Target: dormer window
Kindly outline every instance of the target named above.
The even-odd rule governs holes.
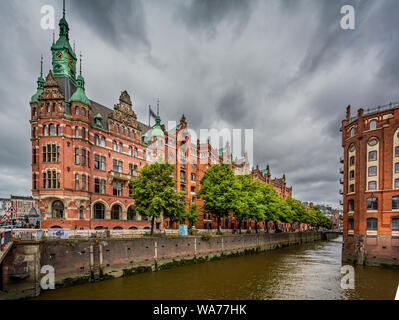
[[[101,119],[100,118],[96,118],[96,119],[95,123],[96,121],[96,126],[101,127],[102,127]]]

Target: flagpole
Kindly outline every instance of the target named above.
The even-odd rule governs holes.
[[[149,104],[149,125],[148,125],[150,128],[150,123],[151,111],[151,107]]]

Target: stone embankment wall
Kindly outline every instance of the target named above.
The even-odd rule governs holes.
[[[56,287],[67,286],[80,283],[129,275],[143,272],[161,270],[178,265],[208,261],[225,257],[267,250],[321,240],[326,237],[320,232],[302,232],[300,233],[277,233],[271,234],[265,233],[242,235],[229,235],[206,238],[197,236],[181,237],[146,237],[130,239],[119,239],[61,240],[44,241],[28,244],[20,242],[14,245],[2,267],[2,281],[3,298],[21,298],[39,295],[40,271],[41,266],[49,265],[54,268]],[[12,278],[10,274],[22,274],[27,271],[30,275],[23,279]],[[0,291],[0,300],[2,297],[2,291]]]

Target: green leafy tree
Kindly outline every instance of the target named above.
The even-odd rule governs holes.
[[[141,214],[150,217],[151,221],[151,235],[153,232],[155,219],[159,217],[163,213],[164,218],[169,218],[173,221],[180,221],[186,206],[184,194],[174,190],[176,182],[171,175],[173,173],[174,167],[167,163],[154,163],[149,165],[145,165],[140,171],[139,176],[131,178],[130,183],[132,189],[131,198],[135,199],[134,209]]]
[[[233,171],[228,164],[217,164],[209,168],[200,181],[201,187],[198,194],[200,198],[202,198],[204,202],[204,211],[212,214],[217,217],[218,231],[220,232],[221,219],[229,214],[229,212],[233,212],[236,208],[237,204],[237,197],[238,197],[236,181]]]
[[[190,231],[191,233],[192,231],[192,229],[195,223],[200,220],[200,215],[198,211],[197,204],[195,202],[191,204],[190,208],[186,211],[186,215],[185,217],[189,223]]]
[[[297,223],[299,228],[300,223],[306,223],[308,214],[306,208],[300,201],[296,200],[291,197],[286,198],[286,203],[290,206],[292,213],[292,220]]]

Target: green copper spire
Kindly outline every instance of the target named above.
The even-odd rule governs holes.
[[[151,133],[151,137],[164,137],[164,133],[161,127],[161,119],[159,115],[159,101],[158,99],[157,112],[156,121],[155,125],[152,130]]]
[[[57,41],[52,45],[51,49],[53,56],[52,62],[53,66],[53,73],[55,77],[69,77],[75,85],[76,83],[75,76],[76,70],[76,63],[77,59],[74,51],[70,45],[69,40],[69,26],[66,20],[65,15],[65,0],[63,2],[63,16],[60,20],[59,25],[59,37]]]
[[[70,101],[79,101],[85,104],[90,106],[91,104],[90,100],[87,97],[85,93],[85,87],[84,89],[85,82],[83,77],[81,73],[82,73],[82,56],[80,53],[80,73],[78,77],[76,82],[77,84],[77,88],[73,95],[71,97]]]
[[[39,102],[38,101],[39,96],[43,93],[44,88],[44,84],[45,82],[43,78],[43,55],[41,55],[41,66],[40,77],[38,77],[37,84],[37,92],[33,95],[31,99],[31,103]]]

